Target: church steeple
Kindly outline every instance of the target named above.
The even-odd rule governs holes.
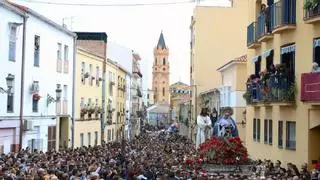
[[[164,38],[163,34],[162,30],[158,41],[157,48],[158,49],[167,49]]]

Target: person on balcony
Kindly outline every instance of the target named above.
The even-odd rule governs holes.
[[[317,62],[314,62],[312,66],[312,72],[320,72],[320,68]]]
[[[200,115],[197,118],[197,127],[196,144],[196,149],[198,149],[200,145],[201,144],[205,142],[206,138],[206,131],[207,133],[208,129],[211,129],[211,122],[210,118],[208,114],[208,109],[206,108],[202,108],[201,111]]]

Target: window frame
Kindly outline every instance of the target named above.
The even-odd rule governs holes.
[[[39,35],[35,35],[34,38],[34,65],[33,63],[34,67],[40,67],[40,37]],[[37,50],[36,48],[36,43],[37,39],[39,42]]]

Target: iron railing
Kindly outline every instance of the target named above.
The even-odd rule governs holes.
[[[257,82],[253,82],[247,83],[247,91],[244,97],[245,97],[246,100],[248,104],[261,103],[268,103],[293,102],[295,101],[296,89],[295,84],[293,78],[284,76],[285,75],[276,75],[272,74],[268,79],[263,81]]]
[[[304,14],[304,20],[306,20],[314,18],[320,16],[320,5],[316,5],[314,6],[313,2],[311,0],[307,0],[305,1]]]
[[[271,18],[271,29],[273,30],[279,27],[286,25],[295,25],[296,23],[296,0],[281,0],[271,5],[271,14],[270,12]]]
[[[255,43],[257,39],[256,36],[256,22],[254,22],[250,24],[247,28],[247,46],[248,46],[254,43],[254,41]]]
[[[256,34],[257,38],[258,39],[269,33],[271,33],[271,8],[267,8],[258,16],[257,21],[257,30]]]

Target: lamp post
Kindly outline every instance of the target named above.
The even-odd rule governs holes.
[[[14,75],[10,74],[7,74],[9,75],[5,78],[6,80],[6,84],[8,88],[6,91],[4,88],[0,87],[0,93],[5,94],[11,95],[13,94],[12,90],[13,92],[14,80]]]

